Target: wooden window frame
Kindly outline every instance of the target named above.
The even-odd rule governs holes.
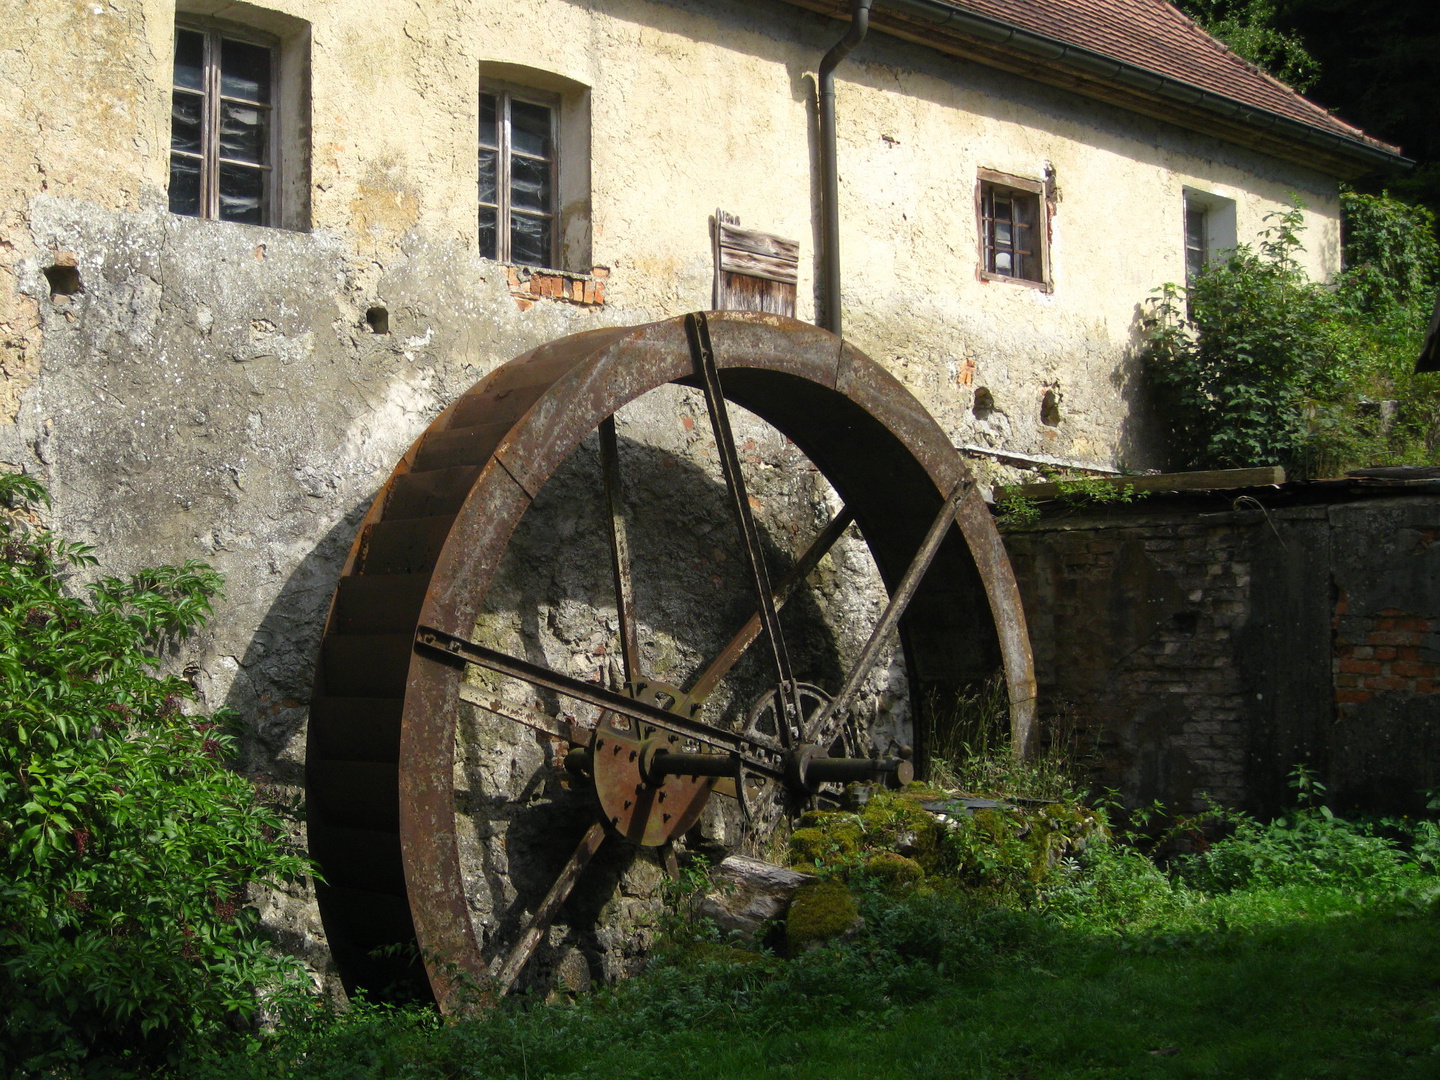
[[[1186,281],[1187,286],[1193,281],[1195,276],[1211,261],[1211,236],[1210,207],[1186,194],[1184,199],[1183,212],[1183,222]],[[1192,243],[1191,216],[1198,217],[1200,226],[1198,238],[1198,248]],[[1192,252],[1196,252],[1198,256],[1197,265],[1192,269]]]
[[[493,149],[497,155],[495,204],[480,202],[477,195],[477,231],[480,209],[493,208],[496,213],[496,246],[495,261],[506,265],[529,266],[535,269],[560,269],[560,177],[562,166],[562,155],[560,142],[561,98],[558,94],[491,79],[481,79],[479,93],[497,97],[497,145],[491,148],[480,141],[478,107],[476,136],[477,160],[480,150]],[[511,242],[511,139],[510,104],[515,101],[546,108],[550,118],[550,198],[547,212],[551,265],[515,263],[512,257]],[[525,216],[536,216],[530,211],[524,211]]]
[[[1047,292],[1053,291],[1050,261],[1050,211],[1047,187],[1044,182],[981,167],[978,171],[975,193],[975,206],[979,254],[977,277],[980,281],[1013,283]],[[986,211],[986,194],[996,190],[1006,191],[1034,199],[1036,207],[1035,240],[1036,249],[1034,256],[1039,266],[1039,279],[1001,273],[991,269],[992,243]]]
[[[196,216],[205,220],[223,220],[219,213],[219,167],[222,163],[219,153],[219,117],[222,100],[231,100],[266,111],[268,118],[265,153],[266,161],[257,167],[263,176],[260,227],[271,227],[280,220],[277,183],[281,137],[280,40],[273,35],[226,22],[176,17],[175,29],[203,34],[201,154],[178,153],[182,157],[199,159],[201,167],[200,190],[200,213]],[[221,98],[219,44],[224,38],[263,48],[269,53],[269,103],[261,103],[235,98]],[[175,50],[178,46],[178,32],[172,50],[172,80]],[[247,168],[257,168],[256,163],[234,161]],[[195,90],[181,87],[179,92],[193,94]],[[171,148],[167,162],[178,155]],[[171,91],[172,102],[177,89],[172,82]]]

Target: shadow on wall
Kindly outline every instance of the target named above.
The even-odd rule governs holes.
[[[246,774],[267,776],[277,783],[299,789],[304,786],[304,729],[314,682],[324,624],[335,588],[353,539],[372,501],[367,499],[355,505],[336,522],[290,574],[250,640],[223,704],[239,713],[241,734],[238,768]]]

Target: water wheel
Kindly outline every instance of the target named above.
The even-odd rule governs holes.
[[[601,845],[654,849],[665,862],[673,844],[724,803],[732,840],[754,842],[799,808],[849,782],[904,782],[926,753],[877,734],[859,699],[879,660],[894,645],[912,704],[928,690],[969,684],[1003,666],[1009,684],[1016,746],[1024,747],[1033,713],[1033,670],[1017,589],[987,508],[941,428],[893,377],[849,345],[813,326],[770,315],[708,312],[638,327],[596,330],[553,341],[500,367],[442,413],[404,456],[364,519],[331,605],[311,715],[307,762],[309,843],[325,877],[318,896],[329,941],[347,989],[386,995],[407,982],[452,1009],[468,986],[502,993],[513,984]],[[685,419],[717,467],[704,527],[728,532],[730,579],[712,572],[714,590],[675,619],[677,641],[705,623],[710,634],[687,663],[663,662],[644,621],[665,594],[705,588],[685,579],[690,563],[631,553],[638,501],[668,489],[617,433],[617,418],[666,392],[689,394],[697,416]],[[845,664],[797,665],[785,624],[807,577],[857,530],[882,586],[871,625],[857,628]],[[546,627],[495,622],[509,579],[563,564],[570,551],[604,563],[605,588],[578,589],[596,669],[587,672],[534,647]],[[755,466],[735,437],[735,417],[772,426],[797,461],[825,482],[834,511],[784,559],[756,513]],[[476,934],[476,902],[467,896],[465,797],[486,806],[485,852],[516,857],[530,836],[572,852],[500,932]],[[457,732],[479,723],[477,781],[457,783]],[[518,810],[562,806],[532,827]]]

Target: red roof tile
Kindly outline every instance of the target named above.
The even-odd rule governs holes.
[[[1201,30],[1199,26],[1165,0],[943,0],[950,6],[1052,38],[1334,134],[1388,150],[1395,149],[1370,137],[1253,66]]]

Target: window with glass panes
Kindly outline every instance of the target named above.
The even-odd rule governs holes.
[[[1187,281],[1192,280],[1208,262],[1207,212],[1205,208],[1187,199],[1185,203],[1185,249]]]
[[[1043,241],[1040,228],[1040,194],[982,181],[981,192],[984,269],[991,274],[1039,282],[1044,280],[1044,270],[1039,246]]]
[[[272,204],[274,61],[274,48],[220,31],[179,26],[176,30],[172,109],[172,141],[170,162],[169,207],[173,213],[260,225],[269,224]]]
[[[547,267],[555,267],[556,111],[553,105],[518,96],[507,90],[486,88],[480,94],[479,152],[479,248],[481,256],[514,264]]]

